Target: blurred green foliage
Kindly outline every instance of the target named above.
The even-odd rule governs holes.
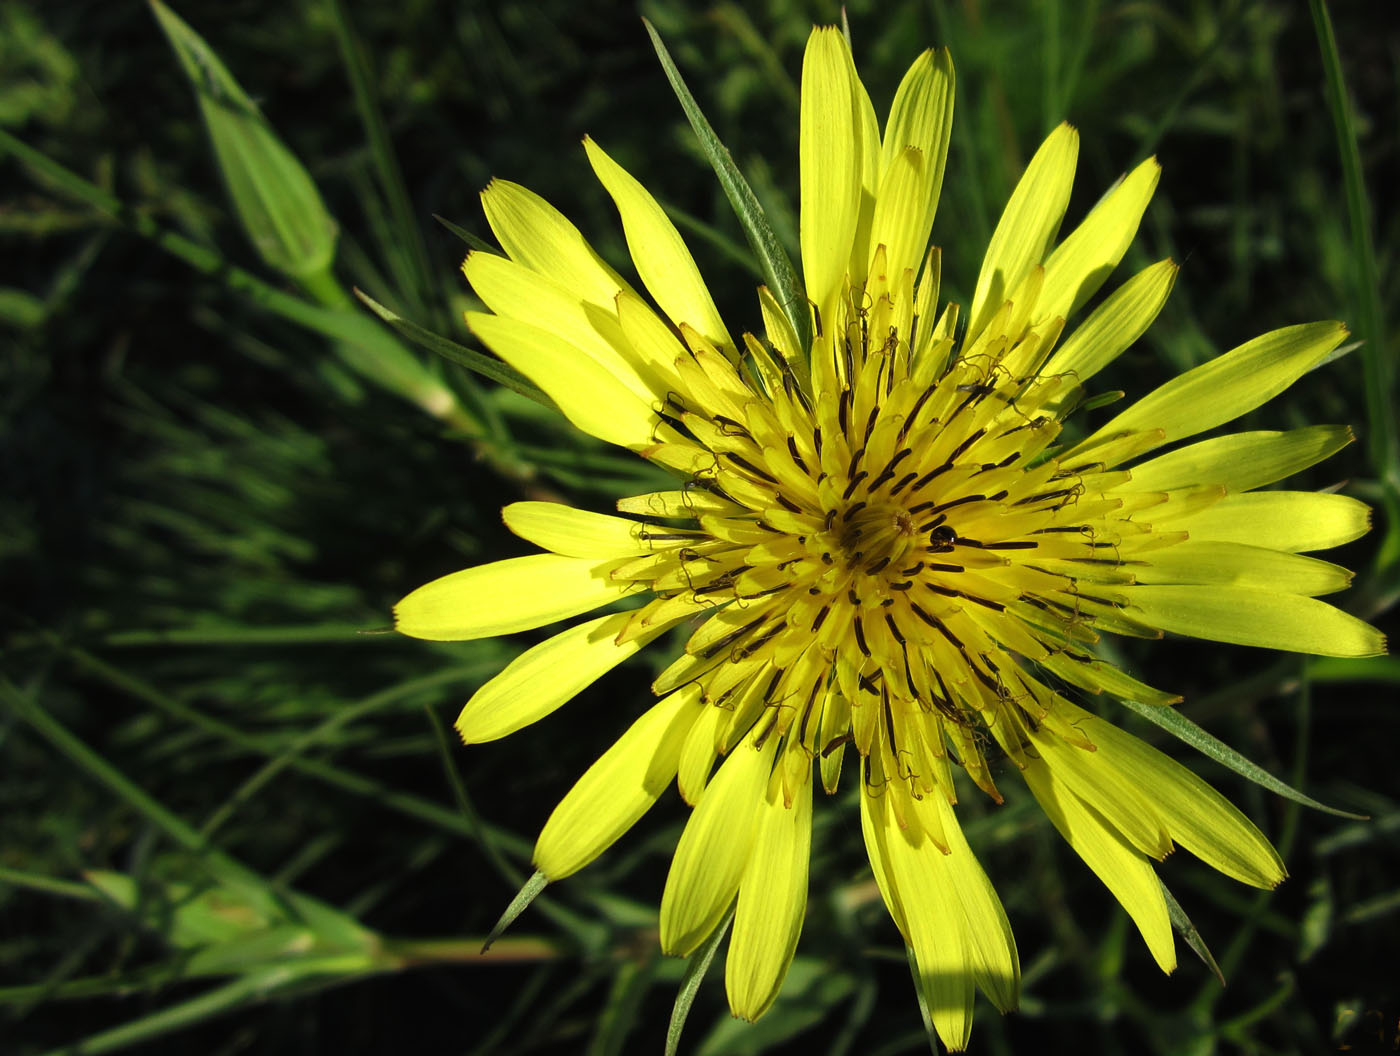
[[[416,347],[352,300],[353,286],[471,362],[459,236],[488,237],[474,194],[494,174],[527,184],[563,208],[617,267],[628,271],[621,231],[577,144],[590,132],[672,209],[734,327],[757,328],[756,267],[636,17],[650,17],[795,258],[797,71],[810,24],[840,18],[834,4],[646,1],[640,11],[547,0],[508,4],[317,0],[174,4],[264,120],[250,137],[308,175],[338,232],[333,254],[304,269],[261,251],[180,62],[144,5],[0,1],[0,436],[3,447],[0,750],[0,1047],[6,1052],[659,1052],[685,965],[657,955],[654,908],[685,811],[674,795],[592,868],[547,890],[484,957],[479,943],[526,876],[532,836],[569,784],[645,705],[653,658],[640,657],[539,726],[489,748],[461,749],[449,729],[460,702],[528,639],[435,646],[385,634],[390,603],[431,576],[524,549],[499,524],[499,505],[521,497],[565,498],[595,508],[657,481],[653,470],[573,432],[543,406]],[[1170,253],[1185,265],[1167,311],[1103,386],[1137,391],[1265,329],[1316,318],[1346,318],[1363,346],[1254,415],[1260,427],[1347,421],[1363,439],[1295,485],[1345,488],[1377,506],[1377,530],[1339,557],[1360,573],[1346,606],[1393,629],[1398,572],[1393,370],[1400,285],[1400,7],[1335,2],[1335,53],[1297,0],[850,2],[848,12],[860,71],[882,110],[916,49],[949,44],[959,73],[953,150],[936,228],[949,295],[965,298],[1001,203],[1043,133],[1067,116],[1083,134],[1072,218],[1139,157],[1158,152],[1166,173],[1124,272]],[[1015,925],[1026,971],[1020,1014],[979,1013],[973,1050],[1193,1053],[1391,1052],[1400,1010],[1400,796],[1395,781],[1397,662],[1311,662],[1172,640],[1118,643],[1118,658],[1146,680],[1185,694],[1184,714],[1276,775],[1369,822],[1309,813],[1195,758],[1277,840],[1293,878],[1272,895],[1242,890],[1177,855],[1161,871],[1230,980],[1225,989],[1194,959],[1163,979],[1113,902],[1021,794],[996,809],[968,794],[960,812]],[[873,889],[848,792],[817,811],[811,908],[798,957],[778,1005],[752,1028],[728,1018],[716,972],[698,989],[683,1052],[922,1052],[925,1042],[898,938]],[[1353,105],[1328,97],[1341,77]]]

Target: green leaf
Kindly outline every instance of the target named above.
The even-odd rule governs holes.
[[[68,1056],[73,1053],[96,1054],[117,1051],[208,1020],[216,1016],[228,1014],[265,996],[268,991],[286,980],[287,970],[280,968],[274,973],[245,976],[189,999],[144,1015],[113,1028],[95,1033],[50,1052],[47,1056]]]
[[[621,962],[614,976],[613,984],[597,1018],[596,1027],[585,1056],[615,1056],[626,1051],[627,1040],[638,1022],[642,1000],[650,987],[655,974],[655,960],[649,957],[642,961],[629,959]]]
[[[194,90],[229,194],[243,227],[262,259],[273,269],[295,278],[327,269],[335,254],[336,226],[307,170],[281,140],[208,44],[159,0],[148,1]]]
[[[1332,936],[1335,922],[1335,902],[1328,877],[1324,874],[1314,879],[1308,888],[1309,902],[1300,919],[1297,957],[1300,962],[1306,962],[1325,946]]]
[[[1332,815],[1357,820],[1365,820],[1365,816],[1330,807],[1296,790],[1211,735],[1176,709],[1143,704],[1123,699],[1123,705],[1197,750],[1266,789],[1295,802]]]
[[[734,911],[732,907],[710,935],[690,957],[676,997],[667,1030],[664,1056],[676,1056],[679,1050],[680,1037],[691,1008],[710,965],[733,920]]]
[[[1178,902],[1163,882],[1162,891],[1167,906],[1169,918],[1173,927],[1219,981],[1222,987],[1226,985],[1225,977],[1202,937]]]
[[[1098,394],[1086,400],[1077,407],[1075,411],[1086,412],[1101,408],[1112,404],[1123,398],[1126,393],[1122,390],[1115,390]]]
[[[704,115],[651,22],[644,17],[643,21],[667,77],[695,133],[702,150],[718,177],[752,249],[759,259],[765,280],[792,326],[801,350],[809,349],[811,340],[806,293],[754,193]],[[806,376],[806,364],[792,364],[799,379]]]
[[[44,322],[48,314],[47,307],[42,299],[22,289],[13,287],[0,287],[0,324],[23,330],[36,328]]]
[[[375,91],[376,81],[362,39],[357,35],[341,0],[329,0],[327,8],[351,87],[381,188],[387,201],[393,221],[392,233],[381,241],[380,252],[389,262],[396,275],[400,289],[410,296],[414,305],[421,306],[432,287],[432,270],[422,232],[416,220],[408,191]]]

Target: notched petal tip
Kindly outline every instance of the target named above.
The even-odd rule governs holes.
[[[453,727],[455,731],[464,745],[469,745],[477,743],[468,738],[468,716],[469,704],[464,706],[458,717],[454,722]]]

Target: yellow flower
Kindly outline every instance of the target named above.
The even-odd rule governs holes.
[[[921,54],[902,81],[882,133],[842,35],[818,28],[807,45],[801,88],[801,251],[813,342],[805,348],[773,295],[759,290],[765,337],[732,338],[681,238],[651,195],[590,139],[586,155],[619,211],[636,271],[660,314],[597,255],[565,217],[525,188],[495,180],[481,197],[505,256],[473,252],[463,270],[489,312],[467,315],[473,333],[547,392],[576,426],[677,473],[676,489],[621,499],[618,517],[533,501],[505,508],[506,525],[545,552],[460,571],[415,590],[396,607],[398,630],[424,639],[464,640],[528,630],[638,595],[645,603],[581,622],[525,652],[467,702],[456,727],[468,744],[497,739],[545,716],[669,629],[686,626],[685,651],[653,684],[660,697],[573,787],[546,824],[534,852],[537,869],[554,881],[588,864],[642,816],[673,779],[694,811],[678,845],[661,901],[661,942],[667,953],[689,955],[734,911],[725,982],[734,1014],[753,1020],[771,1005],[793,956],[805,910],[814,779],[835,791],[848,746],[855,751],[865,845],[885,903],[914,955],[917,978],[939,1036],[953,1050],[968,1043],[974,986],[1004,1010],[1016,1005],[1020,965],[1006,915],[955,819],[955,767],[1000,802],[983,751],[992,740],[1011,758],[1055,826],[1128,911],[1163,970],[1175,967],[1171,925],[1152,863],[1179,844],[1226,875],[1265,888],[1285,876],[1276,851],[1236,808],[1184,767],[1071,702],[1055,685],[1165,706],[1176,701],[1095,657],[1100,632],[1153,637],[1167,631],[1227,642],[1347,657],[1384,651],[1378,631],[1315,598],[1348,585],[1347,571],[1300,553],[1341,544],[1367,530],[1367,508],[1344,495],[1256,490],[1324,458],[1351,440],[1343,426],[1226,435],[1151,454],[1250,412],[1325,359],[1347,334],[1337,322],[1294,326],[1266,334],[1165,384],[1077,443],[1059,443],[1062,420],[1084,400],[1083,385],[1142,335],[1165,301],[1177,268],[1167,259],[1131,277],[1065,337],[1064,324],[1097,290],[1128,247],[1159,178],[1155,159],[1132,170],[1067,238],[1056,240],[1076,165],[1077,133],[1061,125],[1036,152],[994,232],[969,308],[939,307],[939,251],[928,248],[952,120],[953,68],[945,51]]]

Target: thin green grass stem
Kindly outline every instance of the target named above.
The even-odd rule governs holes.
[[[305,775],[450,833],[469,837],[484,845],[481,830],[460,815],[438,804],[337,765],[294,755],[287,764]],[[213,718],[179,701],[139,678],[122,671],[80,648],[69,646],[64,652],[81,670],[101,679],[117,689],[207,733],[251,753],[272,757],[281,753],[281,746],[266,738],[250,735],[237,727]],[[528,859],[530,844],[506,831],[492,829],[490,839],[503,850],[522,860]],[[453,669],[456,678],[465,681],[479,673],[475,666],[469,669]]]
[[[395,244],[381,246],[380,250],[390,261],[401,261],[400,287],[420,317],[429,311],[432,269],[420,225],[416,222],[407,188],[376,97],[367,54],[340,0],[327,0],[330,20],[353,93],[358,114],[368,142],[376,173],[391,214],[396,238]]]
[[[1367,448],[1373,468],[1381,479],[1387,483],[1392,494],[1400,490],[1400,443],[1397,439],[1393,366],[1387,346],[1378,272],[1372,234],[1372,218],[1361,164],[1360,153],[1337,44],[1325,0],[1308,0],[1326,78],[1326,93],[1335,131],[1346,200],[1359,309],[1358,330],[1364,342],[1360,351],[1364,366],[1366,383],[1364,388],[1368,423]],[[1392,523],[1392,533],[1400,528]]]
[[[258,874],[215,847],[203,836],[124,775],[44,709],[30,692],[23,691],[6,679],[0,679],[0,699],[73,764],[125,801],[181,847],[195,855],[221,884],[242,891],[260,903],[275,897],[269,884]]]

